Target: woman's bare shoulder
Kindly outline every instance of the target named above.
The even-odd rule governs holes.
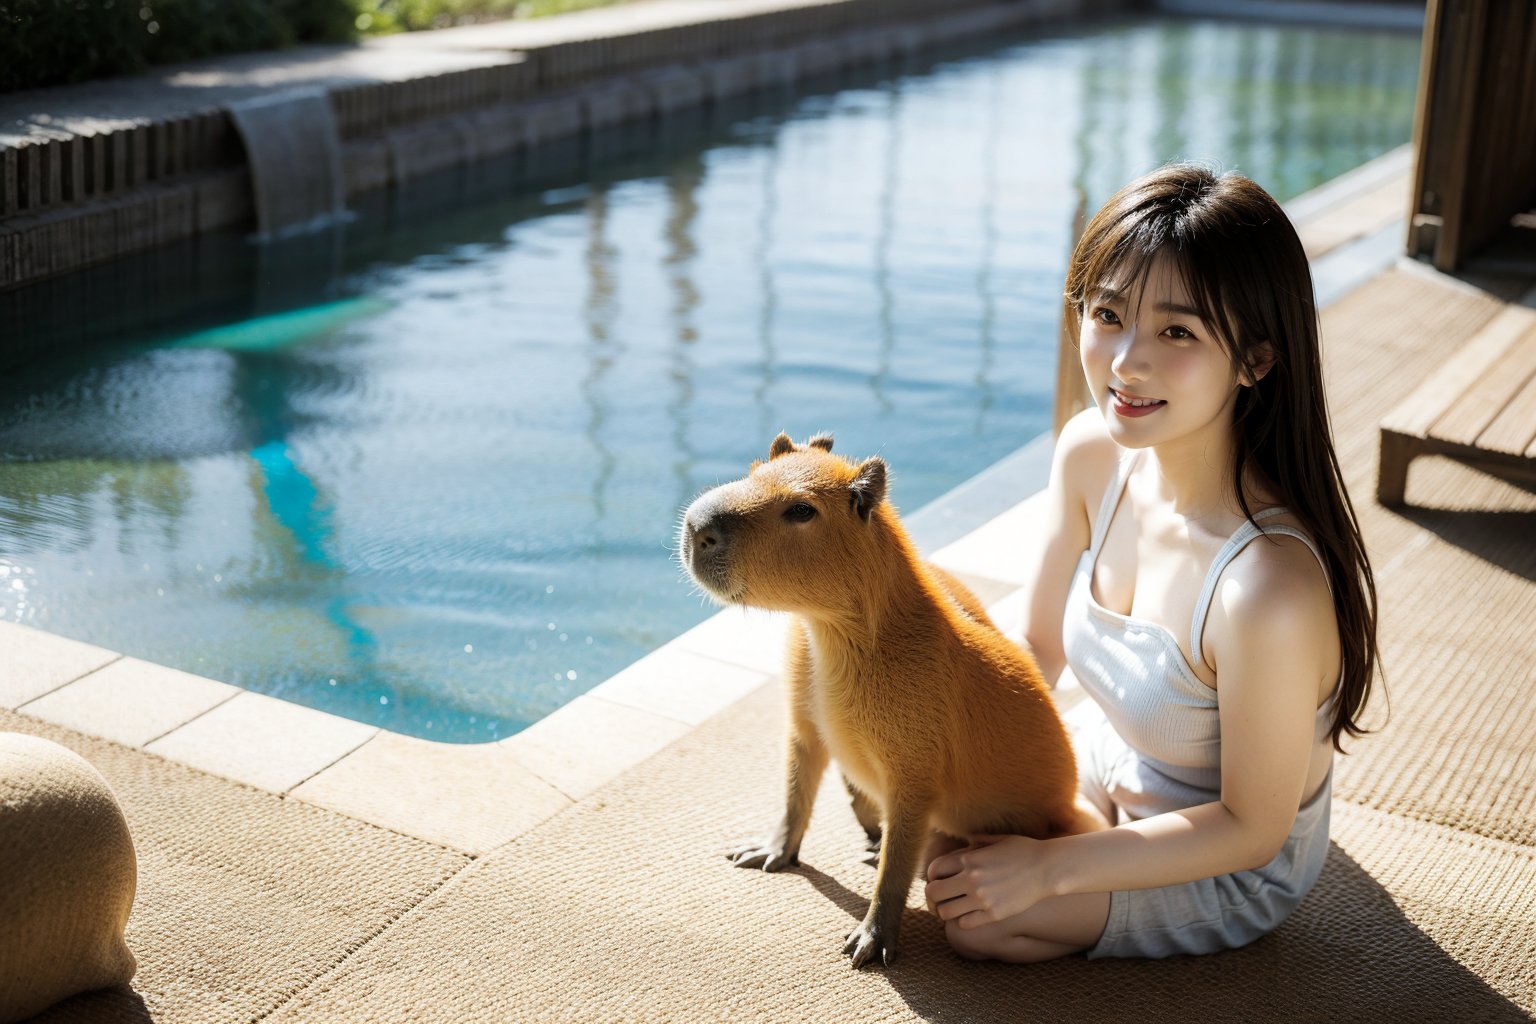
[[[1091,517],[1110,481],[1123,451],[1109,435],[1099,410],[1092,407],[1073,416],[1064,426],[1057,442],[1053,473],[1065,499],[1083,507]]]
[[[1261,542],[1251,543],[1235,558],[1223,577],[1222,602],[1237,619],[1262,628],[1280,615],[1304,622],[1331,620],[1335,611],[1324,572],[1317,558],[1303,540],[1285,535],[1269,535]]]
[[[1297,668],[1310,657],[1318,674],[1330,680],[1336,675],[1338,655],[1337,623],[1331,594],[1322,568],[1305,543],[1293,537],[1281,535],[1247,545],[1224,573],[1213,602],[1210,635],[1211,664],[1218,668],[1224,659],[1229,662],[1252,660],[1246,656],[1265,651],[1285,652]]]

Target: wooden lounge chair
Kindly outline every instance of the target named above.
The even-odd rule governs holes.
[[[1503,477],[1536,483],[1536,308],[1511,304],[1452,356],[1445,365],[1383,419],[1380,428],[1380,454],[1377,496],[1382,505],[1403,505],[1409,462],[1420,454],[1442,454]]]

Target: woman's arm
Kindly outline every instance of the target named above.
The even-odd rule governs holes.
[[[1090,545],[1091,525],[1088,494],[1101,495],[1113,470],[1118,450],[1104,429],[1101,413],[1096,408],[1083,411],[1068,421],[1057,440],[1038,531],[1024,539],[1026,573],[1024,591],[1031,596],[1024,617],[1023,641],[1033,653],[1046,679],[1053,687],[1066,665],[1061,632],[1066,599],[1080,555]]]
[[[1231,567],[1219,592],[1206,647],[1225,667],[1219,671],[1222,742],[1222,800],[1129,823],[1104,831],[1043,841],[1017,837],[976,837],[977,845],[936,859],[929,869],[928,899],[942,918],[969,927],[1010,917],[1051,896],[1166,886],[1262,866],[1276,855],[1288,835],[1301,802],[1313,746],[1318,691],[1338,674],[1332,606],[1316,563],[1300,543],[1254,544]]]

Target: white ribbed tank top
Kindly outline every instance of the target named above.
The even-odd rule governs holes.
[[[1220,729],[1217,691],[1198,679],[1172,634],[1164,625],[1102,608],[1093,597],[1091,582],[1097,557],[1139,452],[1121,459],[1103,500],[1088,547],[1079,560],[1064,612],[1063,637],[1067,663],[1080,685],[1099,705],[1129,751],[1114,767],[1115,778],[1107,781],[1115,800],[1130,817],[1141,818],[1220,799]],[[1245,521],[1220,549],[1206,576],[1191,620],[1189,649],[1197,664],[1201,659],[1201,636],[1210,604],[1222,572],[1245,546],[1261,535],[1284,534],[1302,540],[1323,565],[1320,552],[1310,537],[1288,525],[1257,526],[1256,522],[1285,513],[1283,506],[1258,511],[1251,521]],[[1334,704],[1332,697],[1318,709],[1316,722],[1318,742],[1328,735]]]

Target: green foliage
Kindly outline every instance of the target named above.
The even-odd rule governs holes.
[[[148,65],[222,54],[279,48],[301,42],[351,40],[355,34],[355,0],[0,0],[0,91],[65,83],[141,71]]]
[[[537,17],[614,4],[625,0],[349,0],[356,13],[355,26],[360,34],[373,35],[438,28],[511,18]]]
[[[131,0],[0,0],[0,91],[115,74],[142,68],[145,31]]]
[[[625,2],[625,0],[525,0],[523,5],[524,9],[519,12],[520,17],[539,17]]]
[[[519,0],[350,0],[356,11],[355,26],[359,32],[369,35],[440,28],[482,20],[503,19],[514,16]]]
[[[246,50],[270,49],[289,44],[294,40],[272,5],[233,3],[222,3],[217,0],[137,0],[146,29],[154,28],[145,47],[145,58],[151,63],[165,63]]]
[[[331,43],[352,41],[356,35],[354,24],[358,6],[357,0],[274,0],[273,6],[281,12],[286,22],[291,27],[296,41]]]
[[[0,0],[0,92],[133,73],[150,65],[232,53],[276,49],[300,43],[350,41],[358,36],[427,29],[514,17],[539,16],[618,2],[623,0]]]

